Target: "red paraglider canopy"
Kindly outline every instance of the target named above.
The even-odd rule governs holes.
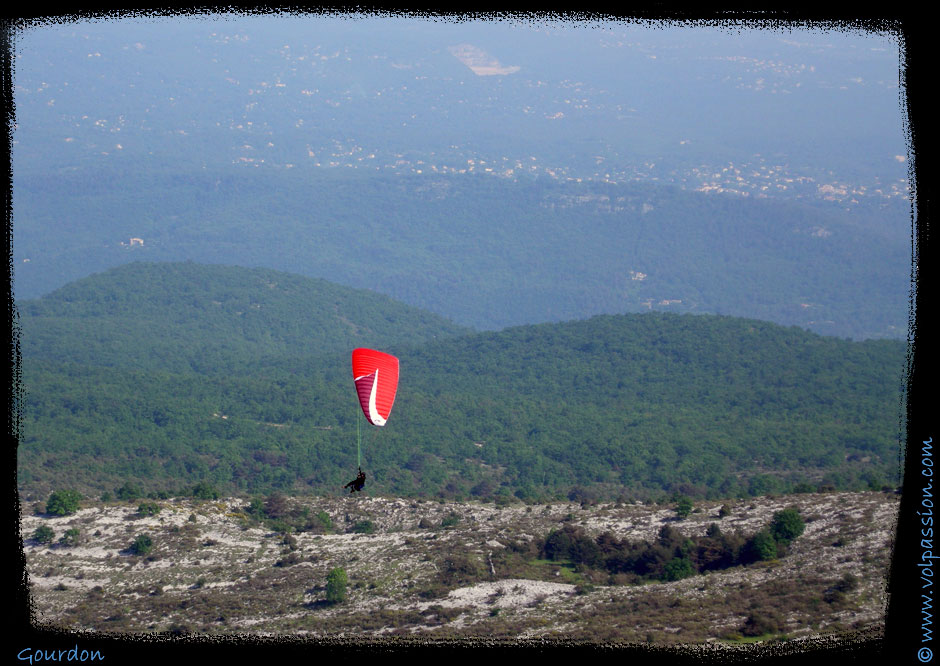
[[[393,355],[367,348],[358,348],[352,351],[352,371],[362,411],[371,424],[375,426],[384,426],[388,419],[395,399],[399,377],[399,360]]]

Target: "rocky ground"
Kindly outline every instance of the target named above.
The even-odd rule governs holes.
[[[21,525],[36,624],[67,630],[129,634],[167,632],[200,634],[374,639],[487,637],[497,639],[558,638],[601,643],[706,644],[731,647],[745,642],[744,623],[764,622],[763,640],[799,640],[860,631],[877,634],[883,630],[886,606],[885,587],[898,504],[897,495],[873,492],[808,494],[727,502],[698,502],[690,516],[679,521],[673,505],[601,504],[497,505],[360,496],[288,499],[284,516],[321,516],[312,529],[287,535],[248,515],[247,500],[161,500],[159,514],[145,517],[138,510],[139,502],[85,504],[77,513],[63,518],[40,514],[34,505],[22,508]],[[582,527],[593,536],[609,530],[620,539],[653,540],[665,523],[690,536],[704,534],[710,523],[717,523],[723,532],[751,534],[770,522],[775,510],[797,506],[807,525],[784,558],[668,582],[636,584],[600,571],[582,570],[539,559],[525,545],[568,523]],[[346,601],[333,605],[326,601],[327,573],[339,566],[348,577]],[[142,533],[151,537],[154,549],[143,556],[131,553],[129,547]],[[42,524],[55,532],[53,545],[41,545],[31,537]],[[69,528],[78,528],[77,543],[69,546],[56,543]],[[728,504],[731,514],[719,519],[721,504]]]

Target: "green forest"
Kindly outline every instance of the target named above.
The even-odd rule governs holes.
[[[603,498],[662,499],[679,495],[714,498],[832,489],[878,489],[897,486],[906,346],[895,340],[850,341],[761,321],[727,316],[656,313],[604,315],[581,320],[477,332],[371,292],[271,270],[182,263],[133,263],[86,278],[39,299],[18,302],[22,357],[19,420],[19,490],[39,496],[68,487],[95,498],[130,483],[151,495],[184,493],[200,482],[227,494],[339,493],[356,472],[358,428],[362,428],[362,460],[369,477],[365,492],[395,496],[524,501]],[[375,429],[361,421],[348,361],[354,346],[376,346],[401,358],[401,381],[388,426]]]
[[[723,314],[761,319],[855,339],[904,337],[910,284],[910,234],[904,227],[910,214],[899,205],[858,205],[851,213],[838,206],[754,198],[709,195],[651,183],[562,182],[546,178],[514,179],[469,175],[396,176],[302,169],[247,174],[235,171],[172,172],[94,169],[71,173],[19,176],[15,189],[17,297],[35,298],[91,273],[133,261],[190,261],[267,267],[375,291],[474,328],[496,330],[515,325],[587,318],[595,314],[658,311]],[[144,243],[130,246],[129,237],[140,237]]]

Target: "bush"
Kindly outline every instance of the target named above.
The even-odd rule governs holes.
[[[846,599],[846,594],[858,588],[858,579],[849,572],[842,579],[826,590],[823,595],[823,600],[827,603],[832,604],[841,603]]]
[[[662,578],[666,581],[675,581],[695,575],[696,573],[691,561],[684,557],[675,557],[665,564]]]
[[[79,503],[81,496],[77,491],[71,490],[64,490],[62,491],[56,491],[51,494],[46,506],[46,512],[53,515],[63,516],[73,514],[80,508]]]
[[[220,493],[216,487],[210,483],[205,481],[201,481],[193,487],[191,494],[194,498],[201,499],[217,499],[220,497]]]
[[[371,520],[361,520],[354,524],[352,528],[352,532],[356,533],[365,534],[371,534],[375,532],[375,527]]]
[[[331,604],[337,604],[342,602],[346,599],[347,575],[344,569],[340,568],[334,568],[329,573],[327,577],[326,596],[327,602]]]
[[[766,530],[761,530],[752,537],[748,542],[746,546],[747,555],[746,559],[750,561],[761,560],[771,560],[777,558],[777,544],[773,536]]]
[[[451,512],[441,521],[441,527],[446,529],[447,528],[455,527],[459,522],[459,517],[455,512]]]
[[[139,505],[138,510],[138,514],[142,516],[152,516],[158,514],[161,510],[160,505],[155,502],[144,502]]]
[[[333,529],[333,523],[329,515],[326,511],[320,510],[316,515],[316,520],[319,524],[322,530],[329,532]]]
[[[749,615],[741,629],[741,633],[745,636],[754,637],[770,634],[780,633],[783,629],[783,623],[780,617],[772,611],[766,611]]]
[[[61,546],[70,547],[77,545],[79,541],[80,531],[74,527],[67,530],[58,542]]]
[[[145,534],[139,535],[137,537],[130,547],[130,550],[133,554],[142,556],[150,552],[153,547],[153,543],[152,538],[148,535]]]
[[[545,540],[541,550],[542,557],[552,560],[560,560],[568,558],[571,545],[571,539],[570,530],[564,529],[562,530],[552,530]]]
[[[462,553],[454,553],[444,558],[439,576],[439,580],[446,585],[463,584],[471,583],[476,581],[480,574],[480,566],[476,560]]]
[[[602,561],[602,553],[596,542],[587,535],[582,528],[570,525],[566,525],[562,530],[553,530],[546,538],[540,550],[543,557],[556,561],[569,560],[577,564],[583,564],[589,566],[595,566]]]
[[[126,501],[134,501],[138,499],[142,496],[142,492],[139,487],[127,481],[122,487],[116,490],[116,495],[119,500]]]
[[[47,544],[52,542],[56,536],[54,532],[48,525],[42,525],[35,530],[32,536],[34,540],[41,544]]]
[[[805,528],[805,524],[797,509],[793,508],[788,508],[775,513],[770,526],[770,532],[774,539],[784,544],[787,544],[802,534]]]
[[[265,517],[264,510],[264,500],[259,497],[255,497],[250,500],[249,504],[244,507],[243,511],[248,515],[256,520],[261,520]]]
[[[270,495],[264,502],[264,513],[268,518],[275,519],[283,519],[288,515],[289,511],[287,499],[283,494],[276,492]]]
[[[676,510],[677,518],[683,519],[689,516],[693,508],[693,504],[690,498],[686,496],[683,496],[678,499]]]

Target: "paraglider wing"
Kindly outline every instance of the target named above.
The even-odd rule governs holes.
[[[385,426],[391,411],[397,390],[399,375],[399,360],[393,355],[367,348],[357,348],[352,353],[352,371],[362,411],[371,424],[375,426]]]

